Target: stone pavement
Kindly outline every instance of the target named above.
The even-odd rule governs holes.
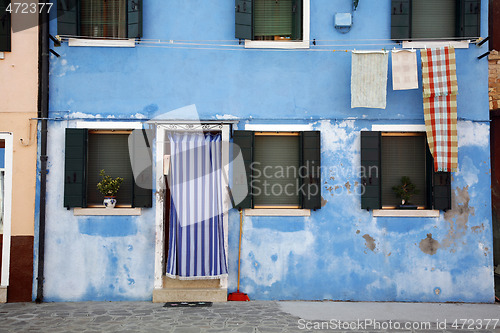
[[[325,332],[329,331],[344,332],[387,332],[399,327],[398,332],[500,332],[500,323],[489,322],[489,328],[483,319],[500,319],[500,306],[493,304],[451,304],[320,302],[293,302],[253,301],[242,302],[215,303],[212,307],[194,308],[164,308],[163,304],[147,302],[93,302],[71,303],[46,303],[42,304],[24,303],[0,304],[0,332],[49,332],[53,333],[64,332],[253,332],[297,332],[314,331]],[[454,319],[467,319],[474,320],[473,327],[470,322],[457,322],[458,326],[452,327]],[[431,327],[424,327],[419,321],[430,320]],[[441,327],[436,327],[436,320],[441,320]],[[371,321],[372,326],[366,326],[366,320]],[[462,331],[462,327],[471,329]],[[342,324],[350,326],[338,327]]]

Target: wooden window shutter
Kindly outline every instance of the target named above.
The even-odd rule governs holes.
[[[64,207],[86,207],[86,175],[87,151],[88,131],[85,129],[66,129],[65,146],[65,162],[64,185]]]
[[[480,37],[480,26],[481,0],[459,0],[460,5],[457,11],[457,37]]]
[[[372,210],[381,208],[381,139],[381,132],[371,131],[361,131],[361,183],[362,187],[361,204],[362,209]]]
[[[152,172],[153,174],[152,166],[153,162],[152,157],[152,144],[154,136],[154,131],[149,129],[144,129],[141,131],[133,131],[129,138],[129,143],[131,164],[133,167],[133,171],[137,172],[139,168],[134,168],[134,162],[139,162],[150,165],[137,175],[134,173],[133,202],[133,207],[146,207],[144,208],[152,207],[152,193],[153,179]]]
[[[75,36],[79,36],[80,32],[79,26],[80,24],[79,20],[80,0],[57,0],[57,35]]]
[[[9,0],[0,0],[0,52],[11,52],[11,13],[6,11],[6,9],[11,1]]]
[[[427,147],[426,167],[427,175],[427,180],[428,196],[427,200],[429,209],[433,208],[433,209],[445,211],[451,209],[451,172],[434,172],[434,160],[431,153]]]
[[[127,38],[141,38],[143,31],[143,0],[127,0]]]
[[[400,40],[405,40],[410,39],[411,33],[411,6],[410,0],[391,0],[391,39]]]
[[[235,0],[235,38],[242,39],[253,39],[253,19],[252,12],[253,0]]]
[[[252,191],[251,183],[252,179],[252,172],[251,165],[253,161],[254,135],[254,131],[233,131],[233,140],[234,146],[233,155],[235,156],[241,152],[246,170],[238,170],[233,167],[233,181],[232,192],[241,191],[239,192],[244,193],[246,185],[248,194],[240,203],[235,202],[235,208],[241,209],[248,208],[253,208]],[[236,151],[239,146],[240,152]]]
[[[301,185],[304,192],[301,191],[302,195],[302,207],[305,209],[312,209],[316,210],[321,208],[321,142],[320,131],[306,131],[301,133],[300,139],[301,145],[301,168],[298,173],[302,177]]]
[[[293,0],[292,3],[292,40],[302,40],[303,38],[303,1],[301,0]]]

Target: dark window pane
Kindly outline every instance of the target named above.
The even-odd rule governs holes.
[[[411,30],[412,38],[452,38],[456,36],[456,0],[416,0],[412,2],[412,25]]]
[[[81,3],[80,15],[81,25],[81,36],[98,37],[126,38],[126,14],[127,10],[126,5],[126,0],[82,0]]]
[[[382,206],[394,206],[401,205],[401,199],[397,197],[392,187],[400,184],[402,176],[408,176],[419,192],[419,194],[413,196],[410,201],[411,204],[422,206],[426,206],[426,190],[425,165],[426,147],[425,136],[382,136],[381,140],[382,174]]]
[[[299,136],[257,136],[255,138],[255,144],[253,172],[254,176],[259,176],[253,178],[254,206],[259,206],[263,205],[272,206],[299,206],[299,197],[298,193],[299,181],[298,175],[300,162],[299,151]]]
[[[280,37],[290,38],[292,36],[293,22],[292,16],[293,0],[255,0],[254,11],[254,34],[258,40],[273,40]]]
[[[87,200],[89,205],[102,205],[103,195],[97,190],[97,183],[102,179],[99,175],[100,170],[104,169],[107,174],[114,178],[119,177],[123,178],[124,180],[117,194],[117,205],[132,205],[133,178],[128,149],[128,134],[89,134],[88,145],[88,153]]]

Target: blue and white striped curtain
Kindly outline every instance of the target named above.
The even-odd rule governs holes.
[[[222,156],[221,150],[222,146],[221,135],[194,133],[168,133],[171,149],[171,156],[170,189],[171,193],[169,239],[167,265],[167,276],[180,279],[202,279],[219,278],[227,274],[227,268],[224,244],[222,188],[222,172],[221,168]]]

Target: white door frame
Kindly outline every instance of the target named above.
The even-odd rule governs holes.
[[[163,198],[159,191],[166,186],[163,184],[164,176],[163,171],[165,134],[170,128],[168,123],[163,124],[157,124],[156,131],[155,177],[156,197],[156,212],[155,221],[156,227],[155,256],[154,289],[163,289],[163,273],[166,262],[165,254],[165,248],[164,225],[163,216],[164,212],[163,207]],[[229,178],[229,145],[231,124],[212,124],[204,124],[203,121],[200,125],[204,130],[208,127],[212,127],[212,129],[221,131],[222,137],[222,171],[224,174],[222,178],[222,188],[227,190],[229,185],[227,182]],[[228,191],[223,191],[223,222],[226,263],[228,259],[228,212],[230,208],[230,199],[228,195]],[[227,288],[227,277],[220,279],[220,288]],[[175,123],[173,128],[177,128],[183,124]]]
[[[4,140],[5,144],[4,186],[4,217],[3,236],[2,257],[1,278],[0,287],[9,287],[10,260],[11,238],[11,223],[12,201],[12,183],[13,161],[13,137],[12,133],[0,133],[0,140]]]

